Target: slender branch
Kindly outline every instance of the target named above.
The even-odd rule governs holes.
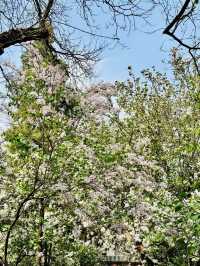
[[[46,8],[43,15],[43,20],[46,20],[48,17],[54,3],[54,0],[49,0]]]
[[[189,49],[189,53],[191,56],[195,66],[195,68],[199,76],[200,76],[200,70],[198,64],[197,59],[193,54],[191,50],[192,49]]]
[[[15,264],[15,266],[18,266],[24,258],[26,255],[24,252],[23,248],[20,252],[20,253],[17,258]]]
[[[17,209],[14,220],[11,224],[7,232],[6,239],[5,238],[4,253],[4,260],[5,266],[8,266],[8,260],[7,262],[8,253],[8,249],[10,237],[12,231],[20,217],[21,213],[22,210],[25,204],[26,203],[30,200],[31,200],[35,193],[41,186],[42,185],[40,185],[36,187],[38,181],[39,167],[40,166],[38,166],[32,191],[22,200]]]
[[[38,252],[44,255],[41,256],[41,254],[38,258],[38,264],[39,266],[43,266],[44,265],[43,262],[44,258],[45,260],[46,251],[45,253],[44,240],[45,242],[44,237],[44,219],[45,211],[44,198],[41,198],[40,201],[40,206],[39,215],[40,219],[39,228],[39,247]]]
[[[200,50],[200,47],[197,45],[192,46],[185,43],[185,42],[175,35],[175,33],[181,21],[187,17],[193,12],[195,8],[194,4],[193,4],[191,9],[185,14],[185,13],[191,2],[191,0],[185,0],[184,4],[183,4],[181,9],[179,12],[173,19],[165,29],[164,28],[163,34],[165,34],[171,37],[176,41],[183,47],[187,49],[188,49],[190,56],[191,56],[198,74],[200,74],[199,66],[198,65],[197,60],[193,54],[192,51],[195,50]]]
[[[12,86],[10,80],[4,70],[2,66],[0,64],[0,70],[1,72],[3,77],[7,83],[10,89]]]
[[[170,31],[175,25],[175,24],[179,22],[184,14],[184,13],[189,5],[190,4],[190,0],[186,0],[182,7],[180,11],[169,24],[165,29],[164,28],[163,34],[167,34],[168,35]]]
[[[186,44],[179,38],[173,33],[169,31],[170,32],[166,33],[167,35],[171,37],[175,40],[182,46],[190,50],[193,49],[193,50],[197,50],[200,48],[196,47],[193,47]]]
[[[36,190],[36,188],[34,188],[21,203],[20,203],[16,213],[14,221],[12,223],[9,228],[6,236],[4,252],[4,258],[5,266],[8,266],[7,257],[8,253],[8,249],[9,241],[12,230],[17,222],[20,216],[22,208],[23,208],[25,203],[29,201],[34,194]]]
[[[42,17],[42,12],[39,1],[38,0],[34,0],[34,4],[35,4],[38,15],[39,19],[43,18]]]
[[[118,40],[119,42],[120,38],[118,37],[113,37],[105,35],[103,35],[96,33],[91,32],[75,26],[69,24],[65,22],[59,22],[55,20],[54,21],[54,22],[59,23],[60,23],[60,24],[73,29],[92,36],[101,38],[113,40]]]
[[[194,9],[194,5],[193,5],[191,10],[185,15],[184,14],[187,9],[189,5],[191,0],[185,0],[185,1],[180,11],[179,12],[168,25],[164,30],[163,33],[164,34],[168,35],[178,42],[180,45],[190,50],[199,50],[199,47],[193,46],[191,46],[185,43],[179,38],[175,35],[175,32],[179,24],[185,17],[186,16],[190,14]],[[174,31],[173,29],[174,27]]]

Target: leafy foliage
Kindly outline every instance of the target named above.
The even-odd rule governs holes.
[[[172,57],[175,77],[173,81],[169,81],[166,76],[154,70],[144,70],[142,78],[135,78],[130,66],[128,82],[117,82],[113,84],[101,84],[91,87],[83,93],[79,93],[71,88],[62,62],[55,64],[47,57],[42,56],[37,45],[31,45],[28,53],[24,55],[22,72],[13,83],[13,88],[10,92],[10,114],[12,118],[12,125],[4,134],[4,141],[2,145],[1,184],[1,252],[7,265],[94,265],[99,262],[98,254],[121,252],[127,252],[137,260],[141,259],[134,245],[134,241],[141,239],[145,246],[145,252],[162,265],[198,265],[200,245],[199,174],[199,114],[199,78],[177,54]]]

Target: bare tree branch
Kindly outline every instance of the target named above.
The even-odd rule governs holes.
[[[178,13],[167,26],[164,30],[163,33],[171,37],[181,46],[187,49],[193,61],[198,74],[200,73],[200,72],[197,60],[192,52],[192,51],[199,50],[200,50],[200,48],[197,44],[193,45],[190,45],[186,43],[179,37],[177,37],[176,32],[179,26],[183,20],[189,18],[195,9],[195,3],[192,3],[191,0],[185,0],[185,1],[180,10]],[[186,12],[188,9],[190,4],[192,4],[192,6],[188,12],[186,14]]]
[[[180,22],[181,19],[183,15],[188,7],[190,3],[190,0],[185,0],[185,2],[182,7],[180,11],[169,24],[164,30],[163,33],[165,34],[169,34],[170,30],[179,22]]]
[[[47,19],[52,8],[55,1],[53,0],[49,0],[46,8],[43,15],[43,20],[46,20]]]
[[[9,78],[5,72],[2,66],[0,64],[0,70],[2,74],[3,77],[7,83],[10,88],[12,86]]]
[[[40,4],[38,0],[33,0],[35,4],[38,15],[39,19],[43,18],[42,17],[42,10]]]
[[[9,227],[8,231],[7,231],[4,248],[4,262],[5,266],[9,266],[7,258],[8,256],[8,248],[9,244],[10,236],[12,232],[12,231],[20,217],[22,210],[24,207],[25,203],[26,203],[31,200],[36,192],[42,185],[43,184],[41,184],[37,186],[38,180],[39,171],[40,163],[37,168],[35,178],[32,190],[28,194],[19,204],[13,221]]]
[[[25,203],[29,201],[32,197],[37,189],[36,188],[35,186],[33,189],[21,203],[20,203],[16,213],[15,216],[14,220],[10,226],[7,233],[5,241],[4,256],[4,260],[5,266],[8,266],[7,255],[8,257],[8,248],[10,236],[13,229],[17,222],[20,217],[20,215]]]
[[[4,53],[4,49],[20,43],[35,40],[45,40],[49,37],[46,25],[47,20],[52,28],[51,41],[52,48],[54,46],[55,52],[57,49],[57,44],[53,41],[59,39],[59,43],[68,43],[72,50],[67,52],[59,50],[58,55],[61,55],[68,60],[68,56],[70,53],[70,61],[73,54],[78,54],[74,51],[74,47],[79,47],[83,51],[87,44],[83,38],[79,41],[80,36],[80,32],[91,36],[92,40],[95,44],[97,39],[103,39],[107,41],[119,41],[118,32],[119,29],[130,29],[132,24],[131,20],[135,21],[135,18],[147,18],[154,5],[155,4],[151,4],[145,9],[141,3],[145,0],[134,1],[126,0],[122,1],[116,0],[75,0],[71,1],[39,0],[16,0],[17,4],[15,6],[15,0],[10,1],[2,0],[1,12],[3,19],[2,23],[0,20],[0,29],[3,33],[0,33],[0,54]],[[77,18],[80,23],[86,24],[86,29],[72,24],[71,20],[78,9],[80,14]],[[107,21],[101,21],[101,27],[96,17],[100,14],[108,14]],[[101,34],[101,30],[105,25],[108,30],[108,34]],[[84,60],[88,58],[88,56],[84,58],[85,53],[79,56],[79,60]],[[91,49],[89,61],[92,57],[92,53],[95,49]],[[84,66],[80,61],[80,65]],[[96,58],[96,53],[93,57]],[[112,32],[109,30],[112,28]],[[99,46],[105,46],[104,44]]]
[[[31,27],[27,28],[21,29],[13,29],[7,32],[4,32],[0,34],[0,55],[4,53],[4,49],[14,45],[17,44],[24,42],[35,40],[47,39],[49,36],[49,30],[44,27],[39,27],[37,28]]]
[[[190,54],[192,59],[194,63],[195,68],[199,76],[200,76],[200,70],[198,64],[198,60],[194,55],[191,50],[190,48],[189,50],[189,54]]]

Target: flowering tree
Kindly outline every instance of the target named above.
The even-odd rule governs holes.
[[[151,203],[152,211],[151,222],[148,227],[148,232],[144,236],[145,242],[149,244],[149,248],[163,265],[197,265],[199,258],[199,233],[197,224],[199,223],[198,213],[199,181],[198,175],[199,155],[199,111],[198,98],[199,76],[194,73],[192,69],[188,69],[187,65],[177,53],[173,50],[172,59],[172,64],[174,68],[175,79],[172,83],[167,80],[165,75],[147,70],[144,73],[146,80],[143,84],[130,73],[132,77],[132,81],[128,81],[127,85],[122,84],[118,84],[120,93],[126,88],[125,97],[121,97],[120,101],[123,105],[127,118],[128,125],[133,129],[126,134],[135,138],[140,137],[142,144],[137,146],[141,154],[146,154],[148,159],[155,160],[164,172],[159,176],[155,177],[154,185],[159,186],[158,190],[154,192]]]
[[[129,66],[130,79],[126,82],[118,82],[114,84],[101,84],[91,87],[83,93],[73,90],[66,76],[66,68],[62,61],[54,62],[48,54],[44,57],[41,52],[42,45],[38,43],[29,47],[28,52],[23,55],[23,71],[11,82],[10,93],[10,115],[12,119],[12,125],[4,134],[2,147],[1,180],[1,254],[5,265],[80,265],[95,265],[97,252],[105,253],[126,252],[136,259],[141,259],[133,243],[138,240],[143,242],[154,263],[157,261],[163,265],[197,265],[199,248],[199,194],[198,190],[199,142],[199,78],[174,51],[172,59],[176,79],[172,83],[163,75],[155,71],[145,70],[142,79],[135,78]]]
[[[145,79],[140,80],[134,76],[129,66],[130,78],[127,83],[117,82],[113,87],[93,88],[93,96],[90,89],[88,98],[93,100],[93,107],[97,106],[97,124],[101,119],[109,128],[115,148],[122,144],[124,156],[128,163],[121,173],[120,181],[125,180],[123,184],[129,184],[129,176],[131,192],[135,197],[125,194],[125,205],[121,204],[124,219],[129,215],[130,220],[126,223],[132,228],[131,236],[140,237],[147,246],[147,251],[163,265],[199,265],[199,232],[198,228],[199,220],[199,177],[199,106],[198,102],[199,96],[199,78],[193,69],[189,69],[187,64],[174,50],[172,54],[172,65],[174,69],[175,79],[172,83],[163,75],[158,72],[147,70],[143,72]],[[119,177],[121,169],[119,161],[123,162],[122,155],[115,165]],[[124,193],[125,186],[121,185],[120,198]],[[113,186],[118,187],[116,180]],[[121,231],[118,236],[122,237],[123,233]],[[125,245],[119,245],[123,250]],[[113,154],[111,148],[109,154]],[[135,179],[135,173],[139,178]],[[130,171],[134,169],[140,171]],[[115,191],[114,195],[119,195]]]
[[[59,245],[66,245],[69,240],[69,234],[64,232],[69,230],[70,226],[71,207],[64,200],[59,191],[63,191],[65,184],[69,190],[71,189],[67,185],[70,180],[65,167],[65,159],[70,156],[71,150],[78,140],[73,132],[76,122],[79,118],[79,110],[77,104],[76,96],[67,83],[65,66],[61,64],[54,65],[48,57],[44,59],[39,52],[39,43],[36,47],[31,46],[28,53],[24,55],[23,61],[24,63],[21,75],[14,82],[12,88],[10,88],[10,113],[12,120],[12,126],[5,134],[3,148],[6,153],[6,159],[5,163],[2,167],[2,186],[6,193],[2,195],[2,200],[3,204],[1,212],[5,220],[2,227],[2,236],[4,240],[1,241],[5,265],[21,264],[26,265],[28,263],[40,265],[48,265],[51,263],[59,264],[59,256],[57,252],[63,251],[63,248],[58,248],[52,245],[52,240]],[[46,220],[51,221],[49,224],[54,224],[54,228],[57,232],[53,231],[53,227],[46,226]],[[63,213],[64,205],[68,205],[67,212]],[[66,237],[60,239],[62,232]],[[52,234],[55,235],[56,239],[52,239]],[[63,218],[57,218],[61,213]],[[66,261],[63,257],[61,261]],[[64,218],[65,214],[68,218]],[[57,250],[55,254],[54,249]]]

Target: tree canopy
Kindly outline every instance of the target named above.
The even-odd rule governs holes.
[[[7,96],[6,109],[10,119],[10,126],[1,134],[0,153],[0,265],[7,266],[27,265],[40,266],[100,266],[100,262],[105,254],[127,254],[140,265],[193,266],[200,266],[200,178],[199,166],[200,162],[200,116],[199,33],[199,2],[190,0],[181,1],[83,0],[64,1],[60,0],[2,0],[0,10],[0,54],[14,45],[25,45],[21,58],[22,66],[16,70],[9,77],[1,64],[0,69],[6,81]],[[98,60],[101,51],[111,42],[120,42],[120,31],[136,30],[142,20],[146,26],[150,26],[151,18],[156,12],[160,13],[162,33],[172,38],[179,47],[172,49],[169,60],[173,72],[170,78],[153,68],[143,70],[139,78],[134,74],[131,65],[127,70],[128,80],[122,81],[118,80],[112,83],[101,83],[78,89],[70,79],[71,75],[91,74],[92,64]],[[190,58],[183,56],[183,49],[189,53]]]
[[[1,148],[0,180],[1,192],[0,255],[5,266],[18,265],[37,265],[41,266],[56,265],[98,265],[99,260],[98,256],[106,253],[113,254],[117,252],[128,253],[138,262],[148,265],[147,257],[156,265],[198,265],[200,245],[199,212],[199,76],[175,49],[170,60],[174,70],[174,80],[170,81],[166,76],[154,70],[144,69],[142,78],[136,78],[129,65],[129,79],[125,82],[118,81],[114,84],[99,84],[81,92],[74,89],[67,76],[65,62],[55,61],[51,55],[43,55],[44,43],[38,42],[28,47],[22,58],[23,68],[11,82],[9,88],[9,112],[11,119],[11,126],[3,133]],[[145,256],[141,256],[135,246],[139,241],[145,246]]]

